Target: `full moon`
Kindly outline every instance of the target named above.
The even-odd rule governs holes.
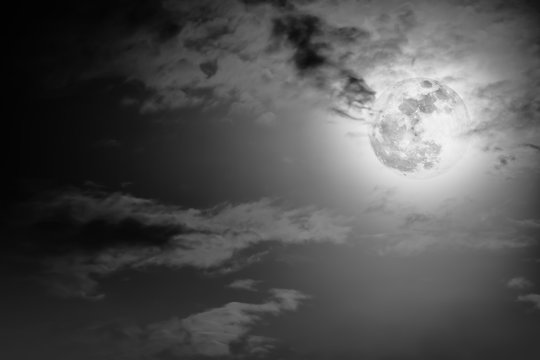
[[[454,166],[462,157],[467,150],[468,144],[467,138],[464,134],[469,125],[469,118],[464,102],[455,91],[438,81],[426,78],[411,78],[399,82],[395,84],[377,98],[374,106],[376,113],[375,121],[370,136],[370,143],[378,159],[386,166],[402,175],[413,178],[428,178],[442,174]]]

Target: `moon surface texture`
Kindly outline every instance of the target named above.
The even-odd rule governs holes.
[[[428,178],[442,174],[455,165],[462,157],[468,147],[465,133],[470,121],[464,102],[455,91],[438,81],[426,78],[412,78],[398,82],[378,97],[375,104],[376,116],[374,125],[370,134],[370,143],[378,159],[386,166],[403,175],[413,178]]]

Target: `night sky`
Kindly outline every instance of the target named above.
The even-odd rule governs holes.
[[[19,2],[4,13],[7,65],[4,80],[6,107],[2,137],[3,173],[2,180],[0,358],[8,360],[235,360],[540,360],[540,10],[533,1],[465,0],[432,1],[348,0],[63,0]],[[431,78],[453,89],[465,102],[470,119],[460,136],[470,144],[460,161],[448,171],[423,180],[400,175],[378,160],[370,143],[378,96],[399,81],[411,78]]]

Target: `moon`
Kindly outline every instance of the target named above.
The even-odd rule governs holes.
[[[369,136],[371,145],[378,160],[387,167],[404,176],[412,178],[430,178],[444,173],[457,164],[466,152],[468,145],[468,141],[465,133],[469,126],[470,121],[466,107],[462,99],[455,91],[438,81],[426,78],[411,78],[396,83],[376,99],[374,106],[376,117]]]

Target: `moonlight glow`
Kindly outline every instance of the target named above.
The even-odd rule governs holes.
[[[467,143],[464,134],[468,126],[469,120],[464,102],[456,92],[438,81],[425,78],[413,78],[398,82],[377,99],[375,106],[377,116],[370,137],[370,141],[377,158],[386,166],[408,177],[421,178],[426,178],[438,175],[446,171],[456,164],[466,151]]]

